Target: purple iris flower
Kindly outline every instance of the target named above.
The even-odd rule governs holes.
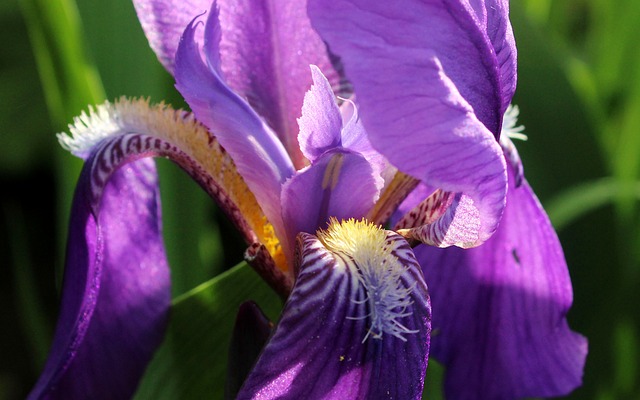
[[[85,161],[73,203],[60,317],[48,361],[30,398],[126,398],[132,395],[148,361],[162,339],[169,308],[169,274],[162,240],[157,178],[151,156],[167,156],[183,168],[215,199],[247,241],[246,260],[286,301],[281,318],[238,394],[238,398],[321,399],[421,399],[429,352],[446,366],[446,390],[449,398],[511,398],[561,395],[580,385],[587,341],[570,330],[564,317],[571,303],[571,286],[559,241],[523,175],[518,155],[505,133],[513,126],[511,118],[502,123],[516,85],[516,55],[506,1],[326,0],[287,1],[134,0],[141,23],[157,56],[172,75],[192,114],[139,100],[108,103],[75,120],[70,136],[60,135],[61,143]],[[334,93],[345,93],[347,79],[353,86],[355,97],[338,105]],[[392,222],[393,231],[381,226]]]

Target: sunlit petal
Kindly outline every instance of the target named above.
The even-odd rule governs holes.
[[[240,393],[239,399],[408,399],[421,399],[429,345],[430,309],[427,290],[418,265],[408,244],[399,236],[364,222],[351,221],[342,223],[334,222],[328,231],[319,233],[319,237],[309,234],[299,234],[298,245],[300,274],[274,334]]]

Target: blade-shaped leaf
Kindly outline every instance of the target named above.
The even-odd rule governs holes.
[[[237,266],[174,300],[171,312],[171,321],[163,344],[148,368],[137,392],[136,399],[183,399],[222,398],[226,373],[227,353],[230,337],[238,308],[243,301],[250,299],[256,301],[269,317],[274,319],[282,306],[278,296],[244,263]]]

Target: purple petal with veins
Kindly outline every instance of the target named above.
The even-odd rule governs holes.
[[[346,102],[342,109],[338,107],[335,96],[328,81],[317,66],[311,65],[311,73],[314,83],[306,94],[302,110],[302,116],[297,120],[300,127],[299,141],[302,151],[306,158],[313,163],[316,159],[329,150],[336,148],[343,148],[357,153],[364,157],[371,165],[377,189],[381,189],[385,183],[381,176],[388,164],[382,155],[373,149],[368,139],[367,134],[358,117],[355,105],[351,102]]]
[[[325,228],[331,216],[338,219],[359,218],[364,216],[374,204],[379,194],[371,165],[360,155],[346,151],[334,150],[325,153],[310,166],[300,171],[284,184],[282,192],[282,202],[283,216],[289,235],[293,237],[301,232],[313,233],[320,228]]]
[[[339,77],[332,67],[325,45],[311,26],[306,11],[306,1],[294,0],[246,0],[240,1],[218,0],[222,33],[220,48],[222,70],[229,86],[246,99],[257,112],[266,119],[278,136],[291,156],[298,169],[305,165],[298,143],[298,125],[295,120],[299,117],[305,93],[312,81],[309,72],[309,64],[317,65],[329,79],[333,87],[338,90]]]
[[[169,72],[173,74],[174,68],[174,61],[179,42],[186,26],[197,16],[205,12],[210,8],[212,0],[133,0],[137,15],[151,47],[160,61]],[[198,40],[203,39],[202,31],[196,33]]]
[[[432,347],[433,356],[446,366],[445,388],[448,398],[509,399],[531,397],[552,397],[564,395],[580,385],[587,351],[587,343],[584,337],[570,330],[565,317],[572,303],[572,291],[568,271],[558,239],[547,217],[526,181],[517,189],[514,185],[513,174],[510,170],[510,187],[506,210],[498,230],[490,240],[476,248],[465,250],[455,248],[441,249],[419,246],[415,251],[430,285],[434,312]]]
[[[255,196],[268,219],[274,226],[279,237],[285,238],[280,207],[280,192],[282,183],[294,173],[293,165],[282,144],[275,134],[245,102],[229,88],[215,69],[208,67],[217,63],[215,54],[208,54],[208,65],[203,62],[197,45],[193,39],[198,24],[194,21],[186,28],[176,56],[175,74],[177,87],[199,120],[213,132],[220,143],[231,156],[238,170]],[[219,30],[215,9],[209,13],[206,37],[215,36],[211,31]],[[289,247],[287,243],[283,242],[285,248]]]
[[[312,65],[310,70],[313,80],[313,84],[305,94],[302,109],[302,115],[298,120],[300,149],[305,157],[312,163],[325,152],[333,148],[344,147],[342,143],[342,129],[343,123],[341,113],[330,85],[318,67]]]
[[[338,233],[330,227],[325,235],[300,234],[298,238],[298,262],[300,274],[274,333],[240,392],[238,399],[417,399],[421,398],[429,348],[430,312],[428,293],[418,265],[408,244],[397,234],[369,225],[364,229],[365,222],[349,221],[338,226],[353,225],[356,230]]]
[[[455,2],[420,1],[408,0],[394,3],[351,0],[324,1],[310,0],[309,10],[312,23],[336,54],[340,56],[357,94],[358,110],[371,143],[393,166],[433,187],[466,195],[471,201],[473,213],[480,217],[476,246],[488,239],[497,227],[503,210],[506,191],[506,169],[501,149],[495,138],[500,134],[502,103],[499,68],[492,45],[485,32],[478,28],[474,15],[469,8]]]

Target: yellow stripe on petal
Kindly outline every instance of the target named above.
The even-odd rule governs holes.
[[[392,214],[400,204],[418,184],[419,180],[401,172],[397,171],[388,185],[384,188],[379,200],[378,200],[373,208],[367,215],[367,219],[376,223],[381,224],[387,221]]]

